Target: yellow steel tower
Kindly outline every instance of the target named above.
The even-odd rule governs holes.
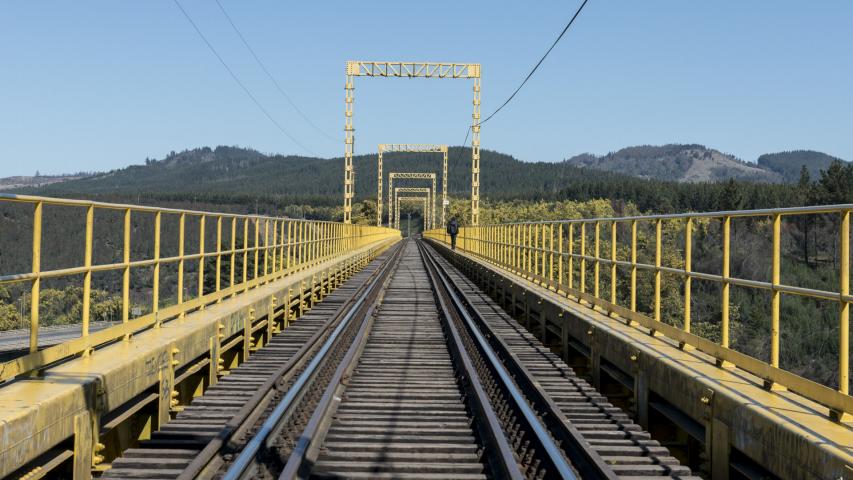
[[[480,150],[480,124],[481,68],[480,64],[460,63],[396,62],[347,61],[346,66],[345,99],[345,167],[344,190],[344,223],[351,223],[352,211],[352,200],[354,196],[354,171],[352,162],[354,151],[353,107],[354,97],[354,77],[359,76],[375,77],[440,78],[473,79],[473,109],[471,129],[472,139],[471,223],[476,226],[479,220]]]

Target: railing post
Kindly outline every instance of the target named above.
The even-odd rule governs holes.
[[[293,221],[288,219],[287,224],[287,247],[286,252],[287,258],[285,267],[289,274],[291,268],[291,264],[293,241]]]
[[[586,222],[582,221],[580,224],[580,270],[579,274],[580,278],[580,289],[581,293],[586,293],[586,265],[587,261],[586,256]]]
[[[564,271],[563,262],[563,255],[564,251],[563,246],[563,223],[558,224],[558,254],[557,279],[558,277],[557,286],[557,291],[559,291],[561,286],[563,286]]]
[[[535,283],[538,274],[539,264],[539,254],[538,250],[539,236],[539,224],[532,224],[530,227],[530,265],[529,270],[531,274],[531,277]]]
[[[279,260],[279,264],[277,268],[278,271],[281,271],[285,269],[285,227],[286,221],[282,220],[279,224],[280,225],[279,242],[279,254],[278,256]]]
[[[263,242],[264,246],[263,259],[263,276],[266,277],[269,272],[269,246],[270,248],[269,239],[269,225],[270,221],[267,217],[264,222],[264,235]]]
[[[91,304],[92,257],[93,239],[94,205],[87,206],[86,216],[85,239],[84,266],[86,270],[84,274],[83,284],[82,319],[82,329],[81,333],[84,338],[89,335]],[[83,355],[88,355],[89,350],[85,350]]]
[[[43,202],[37,202],[34,207],[33,220],[32,257],[31,261],[32,271],[35,275],[31,285],[31,295],[29,351],[33,353],[38,351],[39,317],[40,295],[40,274],[41,252],[42,230],[42,222]]]
[[[235,283],[236,270],[236,245],[237,217],[232,217],[231,227],[230,256],[229,286],[229,288],[234,287]],[[232,296],[236,294],[235,291]]]
[[[181,213],[179,219],[179,235],[178,258],[178,273],[177,271],[178,279],[177,304],[180,305],[184,303],[184,266],[185,258],[184,260],[185,252],[185,213]],[[184,317],[183,309],[181,309],[180,317]]]
[[[617,305],[617,230],[617,222],[613,221],[611,224],[611,268],[610,277],[611,284],[610,301],[613,305]]]
[[[655,254],[654,295],[654,317],[655,321],[661,321],[661,292],[662,274],[661,270],[662,262],[662,219],[657,219],[655,223]]]
[[[594,225],[594,287],[593,291],[596,298],[599,298],[600,276],[600,222],[595,220]]]
[[[155,318],[155,328],[160,326],[161,321],[158,315],[159,309],[159,282],[161,262],[160,261],[161,227],[161,211],[157,211],[155,214],[154,229],[154,250],[153,254],[154,260],[154,264],[152,284],[152,312]]]
[[[278,221],[273,219],[272,228],[272,242],[269,247],[271,251],[271,260],[269,273],[274,273],[279,269],[277,269],[278,237]]]
[[[685,272],[684,287],[684,306],[683,329],[686,333],[690,333],[691,329],[691,306],[692,278],[691,274],[692,270],[692,218],[687,218],[685,225],[684,236],[684,268]],[[681,343],[682,349],[685,344]]]
[[[199,308],[200,310],[204,308],[204,304],[201,300],[204,295],[205,262],[205,245],[206,215],[201,215],[199,219],[199,249],[198,272],[198,290]]]
[[[221,289],[221,274],[222,230],[222,217],[221,215],[217,217],[216,245],[215,284],[215,291],[217,294],[216,302],[219,303],[221,299],[218,294]]]
[[[305,222],[301,220],[298,224],[298,231],[297,235],[298,243],[298,264],[299,268],[301,271],[304,262],[305,254],[304,255],[305,249],[304,241],[305,237]]]
[[[725,348],[729,348],[729,300],[730,286],[728,281],[730,274],[730,232],[731,218],[726,215],[723,219],[722,274],[721,309],[721,346]]]
[[[260,249],[259,251],[260,231],[259,218],[255,217],[254,220],[254,249],[254,267],[253,280],[257,280],[259,273]]]
[[[567,277],[567,286],[568,290],[572,290],[574,287],[573,283],[574,275],[574,249],[573,251],[574,243],[574,223],[570,223],[568,233],[568,240]],[[567,290],[567,295],[569,293]]]
[[[243,251],[242,274],[242,279],[243,289],[245,292],[248,288],[247,284],[248,276],[248,243],[249,221],[249,217],[245,217],[243,224]]]
[[[128,323],[130,314],[130,271],[131,249],[131,209],[127,208],[124,212],[123,233],[123,260],[124,266],[122,274],[122,323]],[[122,339],[127,340],[131,337],[126,333]]]
[[[637,220],[631,220],[631,247],[630,260],[631,264],[630,277],[630,308],[633,313],[637,311],[636,303],[637,299]],[[628,322],[630,325],[630,320]]]
[[[777,213],[773,218],[772,249],[772,269],[771,280],[772,284],[771,299],[771,343],[770,362],[773,367],[779,367],[779,341],[781,292],[777,288],[780,283],[781,278],[781,216]],[[773,382],[765,382],[766,387],[771,387]]]
[[[521,246],[521,232],[522,226],[517,224],[513,226],[513,261],[513,270],[515,273],[519,273],[521,269],[520,268],[523,256],[523,252]]]
[[[841,214],[840,237],[840,283],[839,336],[839,383],[838,390],[845,395],[849,393],[849,303],[846,298],[849,294],[850,260],[850,210],[844,210]]]

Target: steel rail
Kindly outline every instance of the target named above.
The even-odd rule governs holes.
[[[339,390],[342,386],[343,378],[350,376],[356,365],[367,339],[368,334],[376,307],[373,303],[365,314],[361,325],[353,343],[349,347],[345,356],[339,364],[329,384],[310,419],[305,429],[299,438],[278,478],[282,479],[307,477],[306,464],[306,457],[309,451],[315,444],[317,433],[324,423],[328,423],[329,419],[327,413],[330,407],[334,404],[333,400],[340,400]]]
[[[490,458],[493,472],[500,478],[523,478],[519,466],[495,412],[472,361],[470,354],[467,352],[460,333],[451,319],[455,312],[450,304],[447,292],[440,289],[440,285],[436,279],[424,254],[422,244],[418,242],[419,249],[439,304],[445,325],[450,333],[454,356],[462,361],[464,376],[468,389],[475,399],[472,406],[472,410],[483,419],[481,426],[485,431],[484,437],[490,450],[500,452]]]
[[[330,328],[338,323],[347,311],[351,309],[357,298],[366,289],[369,282],[365,282],[362,287],[355,291],[350,298],[333,312],[328,321],[283,365],[264,382],[251,397],[246,400],[246,404],[229,420],[216,436],[210,441],[177,478],[181,480],[190,480],[196,478],[204,471],[209,468],[211,464],[237,432],[245,428],[246,423],[254,420],[259,409],[264,408],[271,399],[270,393],[283,387],[285,376],[295,371],[300,364],[304,364],[307,360],[306,356],[314,349]],[[368,279],[368,281],[381,273],[381,269],[377,269]],[[393,253],[389,258],[393,258]]]
[[[516,410],[528,425],[532,434],[544,451],[545,456],[544,460],[550,463],[555,471],[547,471],[551,478],[575,479],[579,478],[555,441],[548,429],[541,421],[538,414],[528,403],[524,394],[515,383],[512,376],[488,342],[479,330],[465,307],[454,290],[452,283],[420,241],[419,246],[431,279],[437,290],[444,292],[451,304],[446,306],[462,320],[469,334],[473,337],[480,352],[499,382],[500,386],[506,391]]]
[[[614,480],[618,477],[597,452],[591,449],[581,433],[566,417],[554,401],[504,341],[474,307],[470,297],[466,294],[451,280],[446,268],[432,257],[431,258],[445,285],[449,288],[456,307],[465,319],[469,329],[482,342],[486,342],[497,356],[499,361],[508,369],[512,379],[524,390],[524,394],[549,431],[561,445],[582,479],[603,479]],[[438,254],[430,247],[424,247],[424,250],[432,250],[431,256]]]
[[[494,478],[503,479],[522,480],[523,478],[512,450],[501,428],[500,423],[488,399],[487,393],[480,381],[471,359],[466,350],[459,334],[452,322],[445,318],[445,323],[449,331],[449,349],[454,362],[462,374],[462,379],[478,431],[482,437],[491,472]],[[311,452],[319,450],[319,443],[324,436],[322,430],[327,429],[330,423],[329,417],[336,402],[339,402],[345,387],[342,382],[357,366],[358,360],[366,342],[369,329],[367,320],[362,325],[359,335],[338,367],[322,398],[292,452],[278,479],[308,478],[314,459],[309,458]],[[442,296],[436,295],[441,308],[446,311],[448,307]],[[368,315],[375,309],[375,304]]]
[[[278,431],[280,426],[290,415],[299,398],[319,370],[331,349],[335,346],[338,339],[369,300],[375,297],[378,292],[377,286],[386,278],[402,252],[402,248],[399,244],[395,252],[377,272],[345,314],[332,333],[325,341],[320,349],[264,422],[255,434],[249,441],[221,478],[225,480],[234,480],[246,478],[249,471],[257,456],[273,434]]]

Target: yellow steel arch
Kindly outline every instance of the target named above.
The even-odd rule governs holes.
[[[441,223],[444,224],[447,201],[448,163],[448,146],[436,144],[379,144],[378,151],[378,160],[377,169],[378,173],[377,192],[377,225],[381,227],[383,208],[383,153],[388,152],[423,153],[443,153],[442,178],[442,208]],[[434,187],[433,192],[433,203],[431,215],[431,223],[435,226],[435,203],[436,199]],[[388,213],[389,223],[390,224],[392,212],[392,206],[389,205]],[[389,178],[389,196],[388,201],[391,202],[391,181]],[[406,177],[400,176],[397,178],[423,178],[421,177]]]
[[[398,62],[352,61],[346,61],[345,106],[345,167],[344,190],[344,223],[352,223],[352,200],[354,196],[354,173],[353,162],[355,134],[353,124],[354,80],[355,76],[379,77],[436,78],[473,79],[473,109],[471,130],[472,134],[471,223],[476,226],[479,222],[480,126],[481,82],[481,64],[466,63]]]

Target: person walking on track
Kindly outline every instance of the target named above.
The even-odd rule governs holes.
[[[452,217],[448,223],[446,229],[447,234],[450,235],[451,241],[451,246],[454,251],[456,247],[456,238],[458,233],[459,227],[458,223],[455,217]]]

